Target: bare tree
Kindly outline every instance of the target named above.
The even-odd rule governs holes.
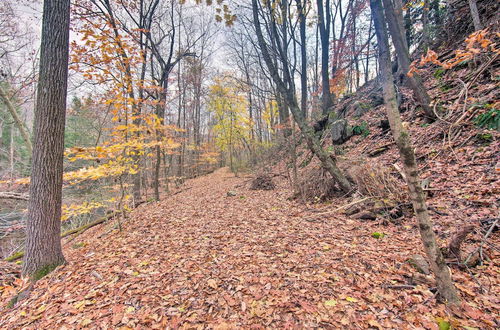
[[[330,59],[329,55],[330,41],[330,29],[331,23],[330,0],[325,0],[325,4],[323,6],[323,0],[317,0],[318,24],[320,34],[321,50],[321,60],[322,94],[322,111],[323,115],[328,114],[333,104],[332,96],[330,90],[330,84],[329,63]]]
[[[436,279],[439,292],[449,304],[458,304],[459,300],[456,291],[452,282],[450,273],[437,242],[432,226],[432,222],[429,215],[426,203],[425,196],[418,173],[418,169],[413,148],[411,144],[409,133],[403,126],[399,113],[395,90],[393,82],[391,66],[390,51],[387,33],[382,6],[380,0],[370,0],[370,4],[372,12],[378,43],[380,68],[382,77],[384,98],[387,114],[392,132],[398,148],[404,167],[404,171],[412,202],[419,226],[422,242]]]
[[[259,15],[259,5],[257,0],[252,0],[253,20],[258,40],[258,43],[261,50],[264,61],[271,75],[279,93],[283,99],[285,104],[290,110],[306,141],[309,148],[319,159],[324,167],[337,182],[344,193],[350,193],[352,189],[352,185],[338,167],[335,160],[322,148],[321,144],[312,127],[308,125],[297,101],[293,84],[289,81],[291,78],[289,74],[290,70],[288,68],[289,64],[284,56],[282,59],[282,66],[284,78],[280,77],[278,69],[273,61],[269,52],[269,47],[263,35]],[[283,44],[281,40],[280,44]]]

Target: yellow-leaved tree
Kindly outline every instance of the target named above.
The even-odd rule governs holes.
[[[214,79],[214,83],[210,86],[209,91],[208,109],[213,116],[214,124],[213,128],[216,145],[220,152],[228,156],[231,170],[237,174],[237,167],[235,163],[235,159],[245,147],[250,150],[252,122],[248,115],[247,110],[248,106],[246,98],[242,90],[238,88],[233,79],[227,76],[222,76]]]

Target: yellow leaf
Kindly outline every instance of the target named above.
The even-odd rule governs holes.
[[[208,286],[214,289],[217,289],[218,285],[217,287],[217,282],[213,279],[209,279],[207,282]]]
[[[328,307],[332,307],[336,306],[338,302],[336,300],[332,299],[330,300],[328,300],[324,302],[324,305]]]
[[[37,309],[36,314],[40,314],[44,312],[46,309],[46,305],[43,305],[41,306]]]
[[[375,327],[379,329],[383,329],[383,328],[378,321],[374,320],[369,320],[368,323],[370,325],[373,327]]]
[[[345,300],[351,302],[356,303],[354,302],[358,302],[358,299],[351,297],[346,297]]]
[[[91,322],[92,324],[92,320],[90,319],[85,319],[81,321],[80,324],[80,325],[84,327],[89,325]]]

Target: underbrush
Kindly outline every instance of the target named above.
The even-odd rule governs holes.
[[[339,194],[339,190],[336,188],[336,184],[327,171],[320,167],[315,167],[304,171],[300,178],[300,182],[297,186],[298,191],[295,192],[294,198],[299,198],[304,201],[308,201],[316,203],[324,202]]]
[[[348,174],[355,184],[359,193],[364,196],[370,197],[391,204],[399,204],[408,202],[409,198],[407,190],[403,181],[397,178],[394,172],[387,168],[366,160],[359,164],[352,167],[348,170]]]

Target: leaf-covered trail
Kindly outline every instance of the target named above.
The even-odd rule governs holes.
[[[284,187],[271,191],[253,191],[248,189],[248,179],[235,177],[224,169],[209,175],[188,181],[182,191],[159,202],[140,206],[124,224],[123,232],[108,232],[109,228],[96,228],[79,237],[81,244],[67,243],[64,250],[69,263],[39,282],[31,296],[11,310],[1,312],[0,329],[26,326],[36,328],[114,327],[149,328],[208,326],[218,328],[316,327],[333,328],[347,327],[358,328],[374,327],[395,328],[418,326],[431,327],[436,324],[435,317],[444,315],[444,307],[437,303],[426,285],[413,290],[384,288],[388,285],[403,284],[411,271],[404,261],[412,254],[420,250],[416,229],[363,223],[339,217],[313,218],[303,205],[287,200],[291,193]],[[454,276],[463,290],[474,291],[473,282],[466,277]],[[382,231],[387,234],[382,240],[371,237],[373,231]],[[479,299],[478,304],[486,304],[484,295],[468,298]],[[481,312],[476,318],[488,321],[492,319]],[[238,193],[233,198],[226,195],[230,190]],[[467,324],[477,325],[471,318]],[[472,308],[470,313],[480,313]]]

